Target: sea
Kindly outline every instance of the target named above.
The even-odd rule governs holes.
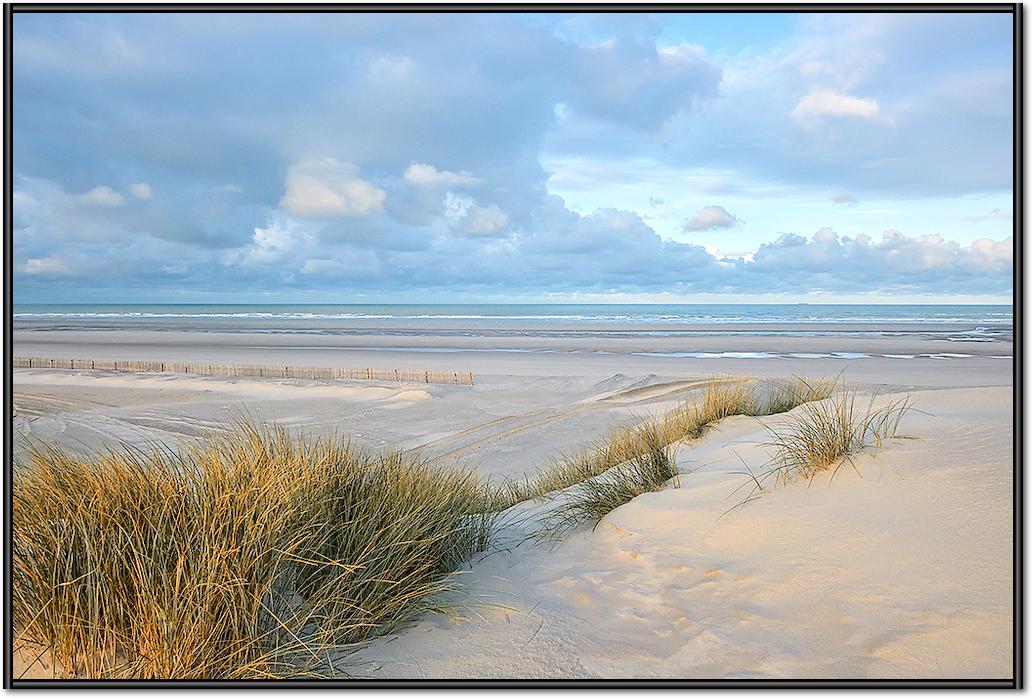
[[[438,332],[454,327],[464,333],[578,331],[648,334],[705,333],[725,334],[756,333],[771,334],[856,333],[893,334],[937,328],[989,338],[1012,334],[1013,310],[1011,305],[752,304],[117,304],[14,304],[15,328],[38,329],[98,329],[145,328],[184,331],[305,332],[329,334],[399,329],[407,333]]]
[[[131,330],[299,335],[386,336],[376,350],[439,353],[462,351],[517,352],[564,352],[558,338],[603,339],[723,336],[794,337],[907,337],[958,342],[956,353],[883,354],[888,358],[965,358],[978,342],[982,349],[977,354],[1009,358],[1013,339],[1013,311],[1011,305],[751,304],[174,304],[14,304],[14,329],[23,332],[82,330],[117,332]],[[783,355],[767,352],[638,351],[635,355],[691,358],[776,358]],[[793,358],[867,358],[868,353],[786,353]],[[445,337],[432,345],[392,344],[390,337]],[[486,347],[457,340],[468,337],[493,338]],[[513,339],[542,338],[532,349]],[[598,347],[592,353],[611,353]]]
[[[854,304],[14,304],[14,319],[105,320],[129,321],[141,319],[159,319],[198,322],[208,319],[331,320],[369,319],[500,320],[587,322],[703,324],[721,323],[1011,323],[1013,314],[1011,305],[916,305]]]

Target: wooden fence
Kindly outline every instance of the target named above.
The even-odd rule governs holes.
[[[110,371],[134,373],[181,373],[214,376],[277,378],[373,380],[444,384],[473,385],[473,374],[469,372],[367,368],[358,369],[272,365],[244,365],[200,364],[177,362],[96,360],[88,359],[61,359],[34,357],[13,357],[13,368],[41,368]]]

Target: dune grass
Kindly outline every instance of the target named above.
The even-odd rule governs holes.
[[[606,514],[642,494],[659,491],[669,481],[677,477],[678,473],[671,448],[655,423],[643,425],[637,432],[646,450],[636,454],[629,460],[611,468],[599,476],[585,480],[576,487],[567,491],[558,505],[547,513],[541,526],[540,537],[547,540],[557,541],[568,532],[588,523],[596,526]]]
[[[754,416],[772,415],[787,412],[801,405],[830,398],[840,386],[838,378],[809,379],[795,376],[788,379],[773,380],[764,382],[763,389],[754,399]]]
[[[339,439],[305,440],[280,429],[242,422],[237,429],[176,450],[123,448],[82,456],[41,445],[15,466],[12,565],[13,621],[19,644],[48,651],[67,676],[146,679],[281,678],[344,675],[340,650],[389,631],[429,610],[442,610],[441,593],[453,587],[458,566],[488,546],[499,525],[499,512],[521,501],[564,493],[543,522],[543,532],[553,538],[602,516],[643,493],[658,491],[678,475],[670,444],[702,436],[710,425],[730,415],[780,412],[831,393],[835,382],[809,383],[801,379],[767,382],[721,379],[708,384],[698,398],[659,418],[616,432],[601,445],[557,462],[532,478],[491,487],[471,472],[437,467],[408,454],[370,454]],[[785,436],[784,472],[808,472],[824,449],[810,430],[799,428],[793,440]],[[860,441],[872,434],[881,438],[895,428],[888,417],[869,414]]]
[[[778,482],[784,483],[798,477],[810,480],[817,474],[835,466],[835,472],[847,462],[855,469],[851,456],[864,448],[881,449],[885,440],[897,437],[900,421],[912,407],[909,396],[893,400],[880,407],[875,407],[876,394],[865,398],[855,389],[847,389],[833,399],[804,405],[799,413],[779,427],[766,427],[771,438],[768,445],[774,452],[767,474]]]
[[[667,446],[683,440],[700,438],[710,426],[724,418],[737,415],[760,416],[788,411],[801,404],[826,398],[832,394],[838,382],[834,379],[810,380],[798,377],[760,381],[733,377],[715,377],[705,385],[698,399],[689,401],[656,419],[615,431],[598,446],[594,446],[568,457],[559,459],[535,475],[524,479],[507,481],[493,491],[491,498],[493,508],[504,508],[520,502],[549,496],[596,477],[617,466],[654,452],[657,446]]]
[[[41,446],[15,469],[12,551],[14,623],[21,642],[48,649],[67,675],[90,677],[168,678],[246,678],[318,676],[331,669],[329,650],[386,632],[434,606],[434,598],[450,586],[455,567],[488,544],[492,518],[472,513],[483,509],[484,485],[471,473],[435,468],[405,455],[369,455],[339,440],[309,441],[290,438],[284,430],[243,424],[240,430],[179,451],[121,449],[84,458]]]

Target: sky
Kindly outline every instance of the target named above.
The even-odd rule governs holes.
[[[927,302],[1009,302],[1013,283],[1012,17],[1008,14],[389,14],[17,14],[14,18],[14,289],[16,302]]]

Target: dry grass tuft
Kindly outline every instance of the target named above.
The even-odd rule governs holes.
[[[41,446],[15,469],[12,549],[14,625],[23,642],[49,649],[69,676],[192,679],[319,676],[332,669],[328,650],[384,633],[434,605],[434,597],[451,586],[451,574],[461,562],[488,545],[492,517],[470,513],[483,510],[484,486],[470,473],[437,469],[403,455],[370,456],[339,440],[307,442],[290,438],[284,430],[243,424],[241,430],[180,451],[122,449],[84,458]]]
[[[494,510],[506,508],[520,502],[549,496],[600,475],[611,469],[653,451],[657,443],[666,446],[683,440],[700,438],[710,426],[724,418],[737,415],[760,416],[783,412],[810,401],[824,399],[831,395],[838,383],[832,379],[809,381],[800,377],[759,381],[729,376],[713,378],[703,389],[701,395],[696,401],[688,401],[658,419],[612,433],[601,445],[558,460],[534,476],[520,480],[506,482],[495,489],[490,499]]]
[[[768,473],[782,484],[798,476],[808,480],[834,465],[838,467],[847,462],[855,468],[850,456],[865,447],[881,448],[885,440],[896,437],[901,419],[912,407],[909,396],[892,401],[880,408],[874,408],[875,394],[864,400],[856,389],[849,389],[834,399],[804,405],[799,413],[781,427],[767,427],[772,439],[768,445],[775,450]]]
[[[647,447],[645,451],[636,455],[630,460],[608,470],[600,476],[585,480],[576,487],[564,493],[562,501],[548,513],[543,523],[540,537],[550,540],[557,540],[569,531],[587,523],[597,524],[605,515],[642,494],[659,491],[670,480],[677,477],[678,473],[670,448],[656,424],[649,424],[641,427],[638,433]]]
[[[760,416],[778,414],[789,411],[801,405],[826,399],[832,396],[839,385],[839,380],[830,378],[818,379],[809,379],[796,376],[788,379],[767,381],[755,399],[755,415]]]

